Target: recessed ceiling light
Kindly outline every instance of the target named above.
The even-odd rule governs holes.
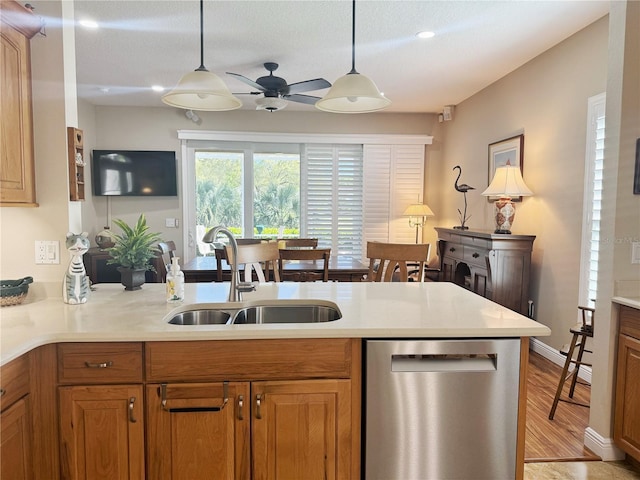
[[[89,29],[97,29],[99,28],[99,24],[96,22],[92,20],[88,20],[84,19],[86,20],[80,20],[79,23],[82,26]]]
[[[154,85],[151,87],[153,91],[158,92],[162,92],[166,89],[162,86],[158,85]]]
[[[435,33],[431,31],[421,31],[416,34],[417,37],[422,39],[426,39],[431,38],[435,36]]]

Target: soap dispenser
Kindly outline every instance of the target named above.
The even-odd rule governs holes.
[[[178,302],[184,300],[184,274],[180,269],[178,262],[178,257],[173,257],[169,270],[166,277],[166,292],[167,302]]]

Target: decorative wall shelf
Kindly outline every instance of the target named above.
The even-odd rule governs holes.
[[[85,199],[85,174],[84,170],[86,162],[84,153],[83,142],[83,131],[73,127],[67,127],[68,141],[68,155],[69,175],[70,197],[70,201],[80,201]]]

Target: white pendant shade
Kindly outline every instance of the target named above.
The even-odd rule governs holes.
[[[237,109],[242,106],[242,102],[232,94],[223,81],[216,75],[206,70],[198,70],[185,74],[171,91],[162,96],[162,101],[168,105],[189,110],[208,111],[225,111]]]
[[[382,95],[379,91],[374,82],[364,75],[357,73],[349,73],[335,81],[326,96],[316,102],[315,106],[320,110],[335,113],[367,113],[382,110],[390,105],[391,101]]]
[[[523,180],[519,166],[504,165],[506,166],[497,167],[493,179],[488,187],[481,195],[486,196],[513,197],[522,196],[532,196],[533,192],[526,185]]]

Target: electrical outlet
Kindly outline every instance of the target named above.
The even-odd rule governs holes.
[[[35,241],[35,264],[60,264],[59,242],[57,241]]]

